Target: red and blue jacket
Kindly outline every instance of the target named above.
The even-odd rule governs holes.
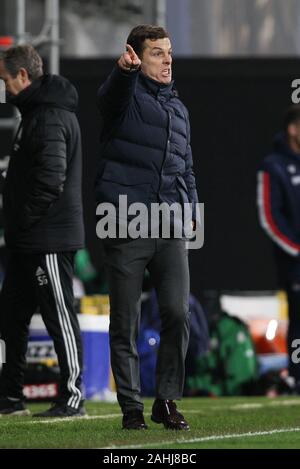
[[[258,183],[257,200],[260,223],[263,229],[275,244],[275,253],[281,279],[285,281],[300,281],[300,170],[300,154],[295,153],[289,146],[287,140],[286,135],[283,131],[275,137],[273,152],[264,159],[258,171]]]

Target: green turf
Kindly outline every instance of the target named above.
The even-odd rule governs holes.
[[[150,422],[151,400],[145,400],[145,417],[150,429],[146,431],[127,431],[121,430],[121,414],[117,404],[87,402],[86,406],[90,419],[76,419],[68,421],[62,420],[58,422],[37,420],[30,417],[0,417],[0,448],[133,448],[178,448],[182,449],[195,448],[300,448],[300,398],[292,397],[282,397],[277,399],[259,398],[225,398],[211,399],[203,398],[183,399],[178,406],[190,423],[191,430],[187,432],[175,432],[166,430],[160,425]],[[46,408],[48,404],[33,404],[28,407],[33,412]],[[267,434],[251,435],[258,432],[267,432]],[[237,434],[247,434],[238,438]],[[269,434],[270,430],[278,433]]]

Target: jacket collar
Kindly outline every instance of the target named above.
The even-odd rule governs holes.
[[[77,92],[67,79],[57,75],[45,74],[39,78],[38,78],[16,96],[9,100],[10,103],[15,105],[20,111],[22,115],[24,115],[31,112],[40,106],[44,106],[65,109],[69,111],[74,112],[76,109],[78,101],[78,97]]]
[[[148,89],[148,91],[152,94],[157,98],[161,98],[167,100],[174,96],[178,97],[178,93],[175,87],[174,81],[173,79],[170,83],[164,84],[166,83],[161,83],[145,75],[144,73],[140,72],[140,80],[144,87]]]
[[[17,95],[11,98],[10,97],[9,103],[14,105],[18,108],[22,115],[23,115],[29,112],[34,107],[33,103],[33,99],[39,92],[41,85],[42,78],[37,78],[39,79],[34,80],[28,87],[23,90]]]
[[[287,136],[286,132],[283,131],[278,133],[275,137],[274,142],[274,147],[275,151],[279,151],[278,152],[295,159],[295,157],[299,163],[300,159],[300,154],[294,152],[290,146],[289,145],[287,140]]]

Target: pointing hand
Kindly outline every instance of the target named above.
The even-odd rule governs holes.
[[[135,70],[139,68],[141,64],[141,61],[137,55],[132,47],[128,44],[127,43],[126,48],[127,50],[121,56],[118,61],[118,64],[120,68],[127,71],[131,70]]]

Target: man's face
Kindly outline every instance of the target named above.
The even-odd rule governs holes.
[[[296,145],[299,149],[300,152],[300,123],[298,120],[297,122],[291,123],[288,127],[288,132],[289,138],[293,140],[295,146]]]
[[[172,79],[172,54],[171,43],[169,38],[163,38],[153,41],[147,38],[144,43],[144,48],[141,60],[141,69],[144,74],[153,79],[159,82],[164,83],[170,83]]]
[[[6,68],[3,60],[0,60],[0,78],[4,81],[6,88],[6,92],[10,95],[17,96],[20,92],[31,84],[31,81],[29,80],[27,71],[23,68],[20,69],[16,77],[12,77]]]
[[[296,130],[295,135],[296,133],[295,138],[296,140],[299,147],[300,147],[300,122],[297,122],[297,124],[295,124]]]

